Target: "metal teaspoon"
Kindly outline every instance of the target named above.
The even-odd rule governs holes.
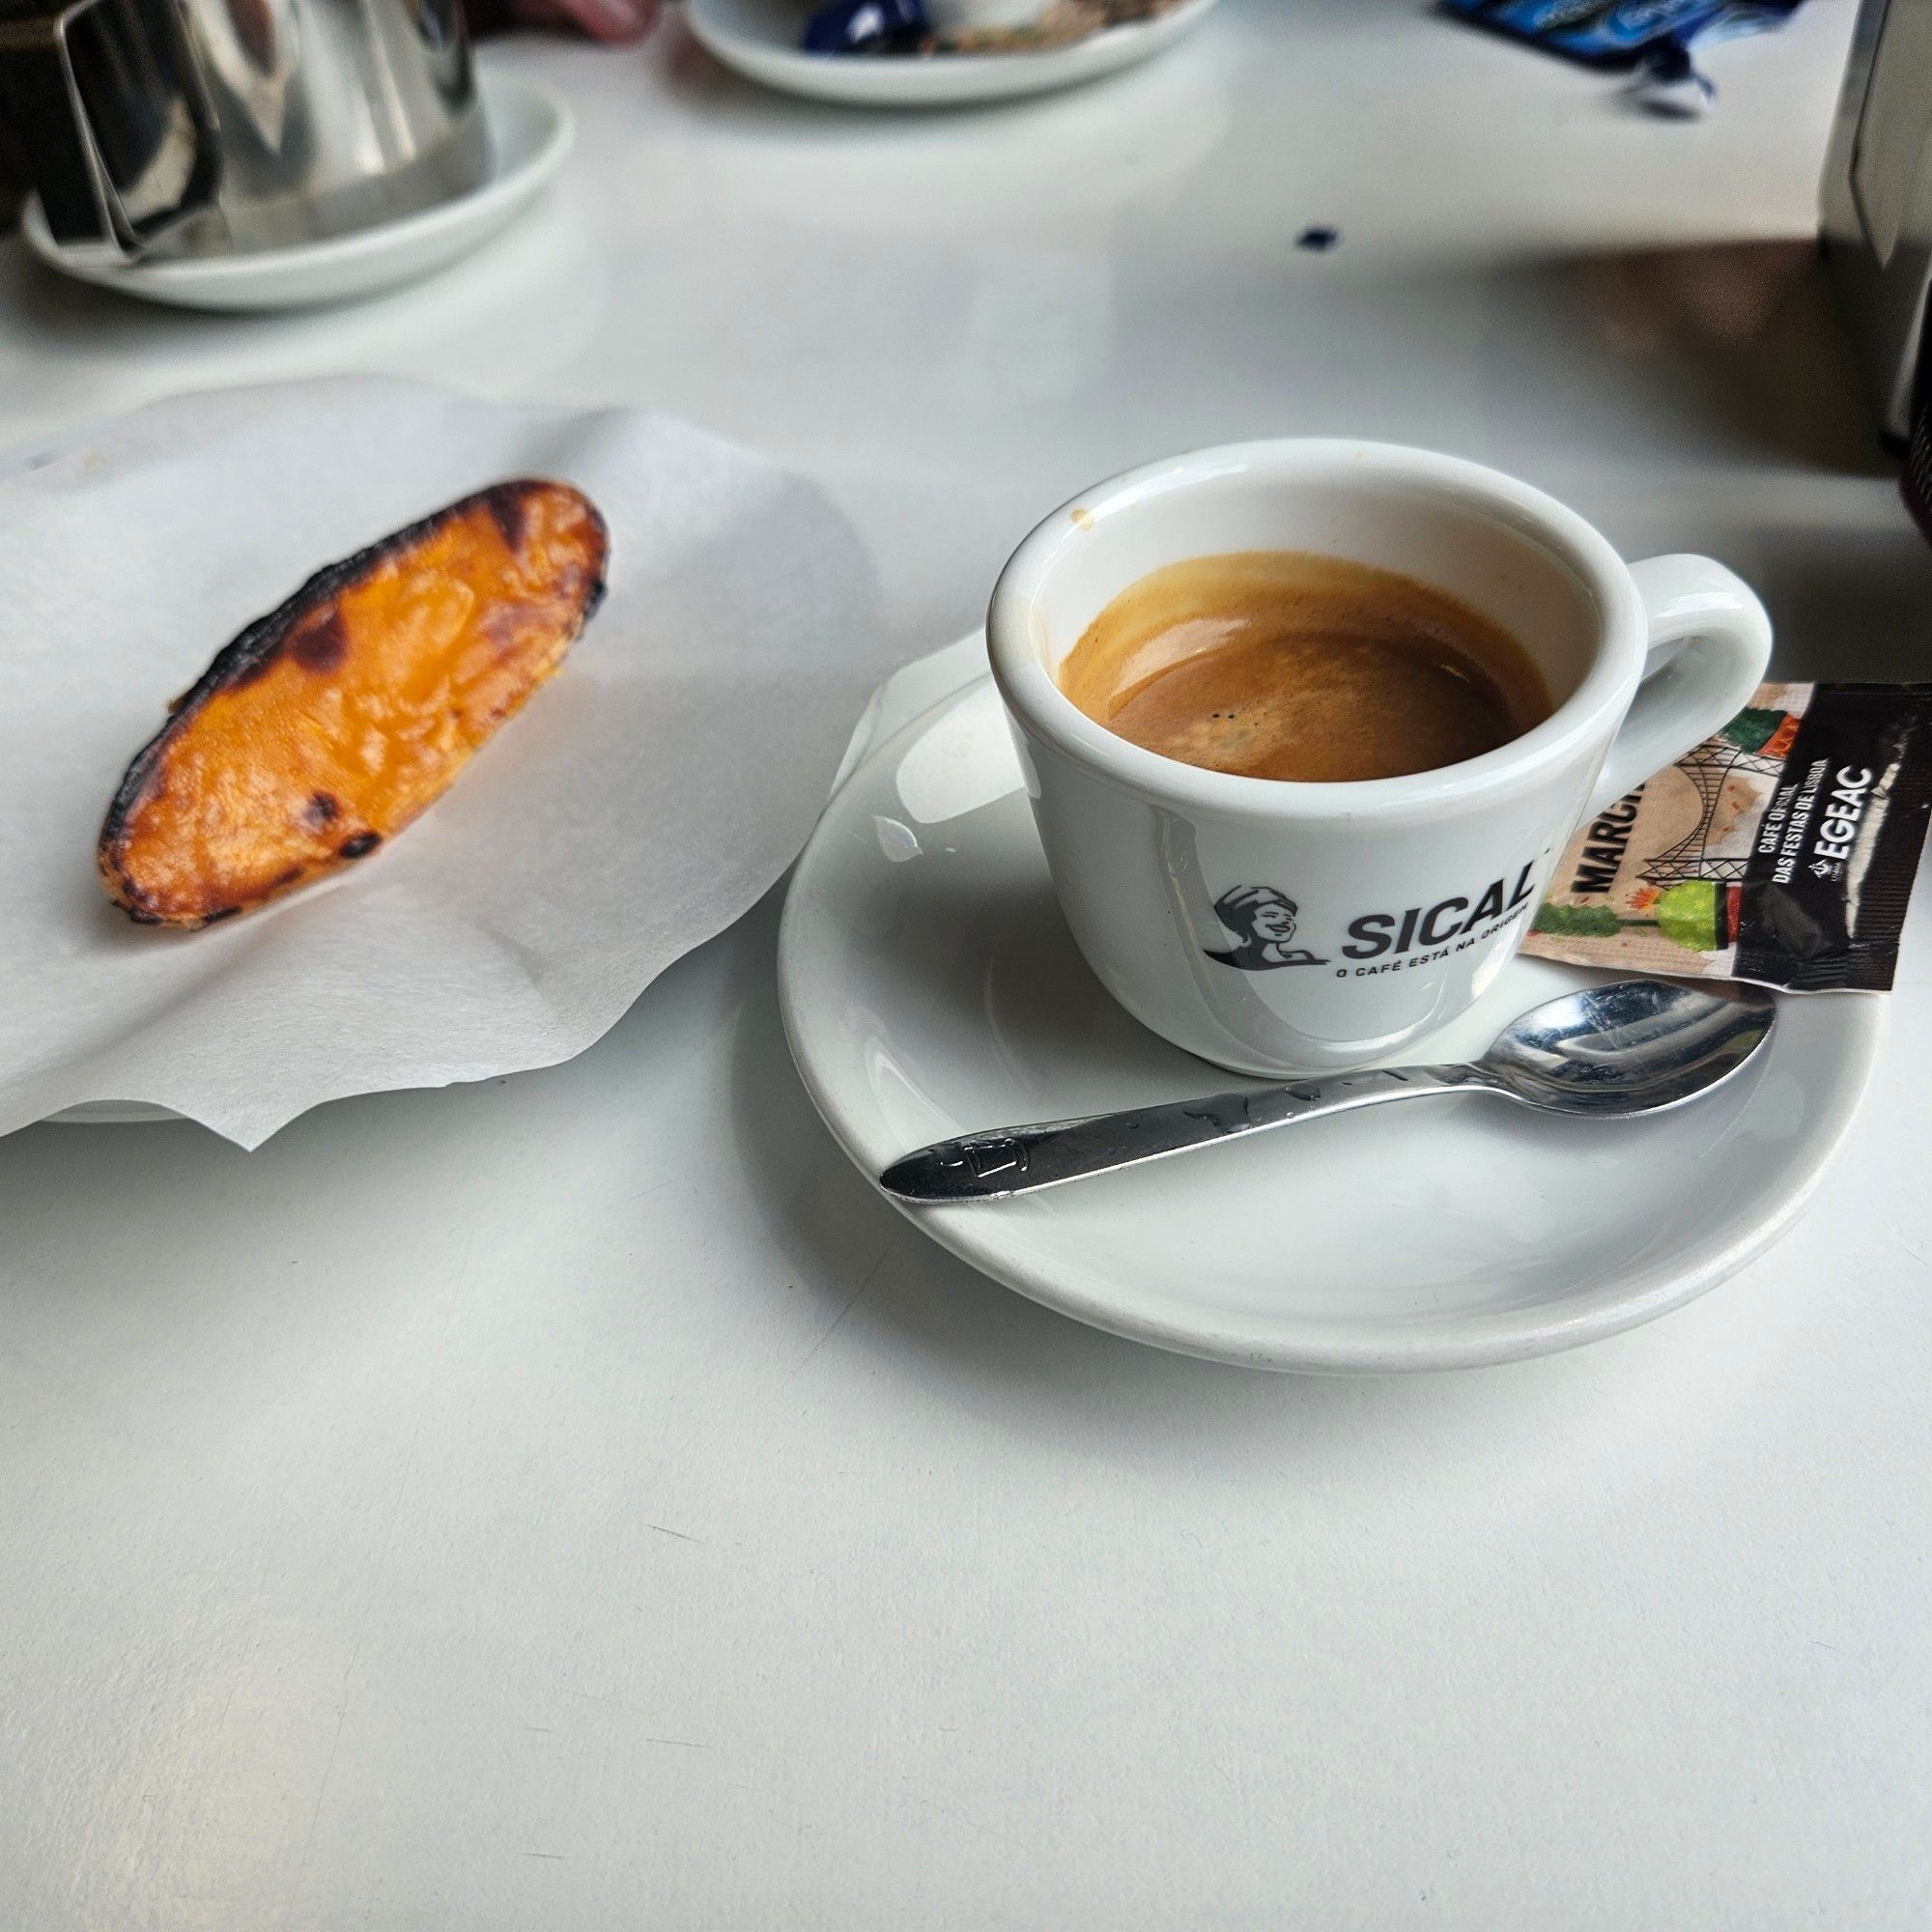
[[[1573,1116],[1625,1118],[1673,1107],[1698,1097],[1737,1072],[1767,1040],[1776,1018],[1772,995],[1753,986],[1727,987],[1722,994],[1665,980],[1631,980],[1579,989],[1523,1013],[1475,1062],[1371,1070],[1208,1095],[1203,1098],[983,1132],[934,1144],[895,1162],[880,1178],[883,1188],[908,1201],[938,1203],[1002,1198],[1318,1117],[1394,1100],[1451,1093],[1492,1093],[1527,1106]]]

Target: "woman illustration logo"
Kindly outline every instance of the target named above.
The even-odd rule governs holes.
[[[1227,951],[1205,950],[1208,958],[1249,972],[1291,966],[1326,963],[1325,959],[1289,945],[1294,933],[1298,908],[1287,895],[1269,887],[1244,886],[1232,889],[1216,901],[1214,910],[1221,923],[1239,937],[1237,945]]]

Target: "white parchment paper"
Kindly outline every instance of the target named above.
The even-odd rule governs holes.
[[[797,855],[868,694],[892,666],[860,542],[814,488],[689,426],[646,412],[559,412],[480,402],[412,384],[357,378],[182,398],[137,412],[48,465],[0,480],[0,1133],[89,1100],[156,1102],[252,1148],[303,1110],[342,1094],[475,1079],[561,1061],[595,1041],[664,967],[739,917]],[[361,867],[243,918],[190,934],[137,927],[108,902],[95,876],[94,846],[104,809],[128,762],[220,646],[321,566],[486,483],[527,473],[582,486],[603,509],[613,538],[609,596],[558,673],[473,761],[440,804]]]

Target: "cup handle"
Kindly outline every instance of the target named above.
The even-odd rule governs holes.
[[[1743,710],[1763,677],[1771,650],[1772,629],[1768,613],[1751,588],[1721,563],[1698,555],[1670,554],[1631,565],[1649,624],[1648,663],[1631,710],[1612,743],[1584,817],[1591,817],[1685,753]]]

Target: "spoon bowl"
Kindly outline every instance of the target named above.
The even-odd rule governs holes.
[[[1776,1020],[1773,996],[1758,987],[1740,986],[1722,993],[1664,980],[1636,980],[1582,988],[1534,1009],[1513,1021],[1475,1065],[1495,1089],[1531,1105],[1568,1114],[1623,1116],[1655,1111],[1694,1099],[1742,1068],[1767,1038]]]

